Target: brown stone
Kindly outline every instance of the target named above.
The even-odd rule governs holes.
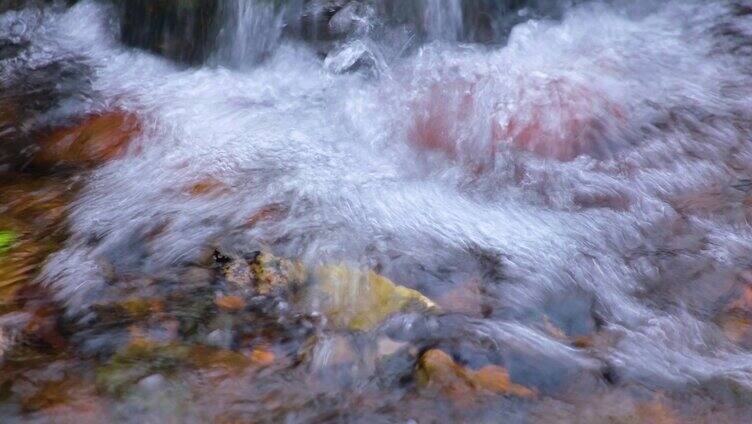
[[[274,363],[276,358],[275,354],[267,348],[263,347],[258,347],[253,349],[250,353],[250,359],[254,364],[263,365],[270,365]]]
[[[40,142],[40,149],[34,158],[33,163],[38,166],[45,167],[60,165],[78,168],[90,168],[95,167],[120,156],[125,152],[130,142],[141,133],[141,125],[139,120],[134,114],[121,111],[112,111],[97,115],[89,116],[76,125],[55,130],[43,137]]]
[[[435,390],[459,402],[465,402],[483,394],[508,395],[522,397],[532,397],[536,395],[536,391],[512,382],[507,370],[497,365],[488,365],[476,371],[464,367],[458,364],[446,353],[437,349],[427,350],[421,357],[416,372],[417,383],[424,389]]]
[[[260,223],[266,221],[270,221],[279,220],[286,210],[286,209],[283,205],[274,203],[263,207],[256,212],[247,219],[244,225],[249,228],[254,227]]]
[[[221,309],[227,311],[238,311],[243,309],[246,305],[246,301],[242,298],[238,296],[226,296],[220,295],[215,298],[215,304]]]
[[[193,197],[205,196],[206,197],[216,197],[229,191],[229,186],[223,182],[211,177],[207,177],[188,186],[185,193]]]

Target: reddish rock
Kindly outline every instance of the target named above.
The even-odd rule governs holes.
[[[484,77],[475,81],[452,79],[431,86],[424,95],[411,105],[414,111],[414,123],[408,132],[409,141],[418,149],[441,152],[451,159],[458,159],[465,164],[483,168],[496,152],[499,146],[504,144],[548,158],[564,161],[570,161],[583,154],[598,156],[604,153],[604,148],[600,145],[605,128],[604,119],[617,126],[625,121],[623,110],[601,94],[574,82],[561,79],[540,82],[538,86],[524,87],[495,102],[489,102],[482,98],[488,85],[488,79]],[[530,80],[519,84],[534,84]]]
[[[185,193],[193,197],[205,196],[208,197],[216,197],[226,193],[229,191],[229,187],[223,182],[211,177],[207,177],[189,186],[185,191]]]
[[[141,125],[138,118],[133,114],[121,111],[113,111],[98,115],[89,116],[76,125],[55,130],[43,137],[40,142],[40,148],[35,157],[33,163],[38,166],[46,167],[58,165],[79,168],[92,168],[122,155],[126,150],[130,142],[141,133]]]
[[[244,226],[251,228],[257,225],[262,222],[269,221],[277,221],[281,219],[283,215],[286,211],[286,209],[283,205],[274,203],[263,207],[256,212],[247,219]]]
[[[603,131],[599,120],[602,116],[614,118],[618,121],[623,121],[623,111],[597,92],[572,82],[561,79],[556,79],[536,88],[536,94],[528,95],[523,89],[519,95],[520,106],[515,109],[510,116],[498,115],[493,130],[493,140],[497,143],[508,143],[519,149],[532,152],[544,157],[566,161],[570,161],[582,154],[596,153],[598,139]]]

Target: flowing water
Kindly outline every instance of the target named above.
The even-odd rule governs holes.
[[[101,417],[105,412],[122,421],[157,422],[173,417],[200,422],[229,412],[250,421],[483,422],[734,422],[748,417],[752,387],[752,338],[738,310],[751,310],[752,220],[752,97],[750,8],[727,1],[540,2],[488,11],[490,42],[478,43],[478,31],[461,0],[365,3],[353,8],[349,35],[337,40],[326,58],[315,44],[294,36],[290,17],[308,7],[299,2],[221,1],[218,43],[206,64],[189,68],[119,43],[115,7],[85,0],[70,7],[27,7],[0,16],[0,38],[20,50],[0,61],[0,75],[6,83],[64,63],[75,77],[72,89],[61,76],[54,87],[64,100],[34,116],[34,125],[60,125],[78,116],[116,110],[136,116],[141,130],[122,155],[75,177],[76,191],[67,214],[69,236],[46,261],[36,280],[48,287],[67,318],[83,328],[94,319],[92,306],[119,293],[113,282],[179,274],[188,264],[199,263],[208,245],[234,255],[263,248],[313,267],[337,262],[375,271],[434,300],[451,293],[467,301],[441,303],[441,314],[397,314],[374,331],[406,341],[417,350],[440,346],[460,363],[476,369],[492,362],[506,367],[515,382],[537,391],[535,400],[501,396],[473,408],[417,393],[411,378],[390,377],[361,363],[333,371],[321,357],[300,369],[279,367],[250,378],[214,380],[184,372],[153,395],[145,382],[124,397],[109,398],[93,411],[65,411],[66,417]],[[91,358],[119,332],[98,329],[72,356]],[[10,419],[50,419],[7,404],[0,411]],[[214,195],[191,195],[191,188],[209,181],[222,189]]]

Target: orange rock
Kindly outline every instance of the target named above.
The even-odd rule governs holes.
[[[582,349],[593,347],[594,343],[592,337],[583,335],[584,336],[579,336],[575,337],[572,341],[572,345],[575,347]]]
[[[426,389],[435,390],[459,402],[465,402],[483,394],[509,395],[521,397],[532,397],[536,395],[535,391],[512,382],[506,369],[496,365],[488,365],[476,371],[461,366],[443,351],[436,349],[430,349],[421,356],[416,373],[418,384]]]
[[[745,348],[752,348],[752,273],[745,271],[736,275],[734,281],[735,287],[730,290],[731,295],[729,301],[720,313],[716,316],[715,321],[723,330],[729,340]]]
[[[729,305],[729,310],[738,309],[744,310],[752,313],[752,286],[748,285],[743,288],[740,296]]]
[[[737,344],[746,345],[752,345],[752,318],[748,314],[744,314],[737,311],[734,313],[730,313],[722,316],[719,320],[719,324],[723,330],[728,339]]]
[[[245,221],[245,226],[250,228],[255,226],[259,223],[265,221],[273,220],[277,220],[281,218],[286,209],[283,205],[274,203],[263,207],[256,212],[250,217]]]
[[[40,149],[34,159],[34,164],[45,167],[59,165],[81,168],[91,168],[122,155],[130,143],[141,131],[141,126],[137,117],[133,114],[121,111],[113,111],[98,115],[89,116],[77,125],[56,130],[43,137],[40,142]]]
[[[678,424],[679,422],[671,410],[665,405],[659,401],[655,401],[650,403],[637,406],[635,410],[635,417],[641,422],[655,424]]]
[[[207,177],[189,186],[185,192],[187,194],[194,197],[203,196],[210,196],[214,197],[227,192],[229,188],[225,183],[211,177]]]
[[[257,347],[252,350],[250,354],[250,358],[253,363],[260,365],[269,365],[273,364],[276,358],[275,354],[270,350],[266,348],[262,347]]]
[[[431,389],[435,389],[448,396],[457,396],[472,390],[472,386],[466,374],[463,370],[451,357],[441,350],[436,349],[432,349],[425,352],[420,358],[417,371],[417,380],[420,386]]]
[[[533,397],[536,393],[532,390],[521,385],[516,384],[511,381],[508,371],[504,368],[496,365],[488,365],[473,373],[472,374],[472,380],[475,384],[478,387],[491,392],[501,394],[508,394],[521,397]]]
[[[227,311],[238,311],[243,309],[247,305],[244,299],[238,296],[228,296],[218,295],[215,299],[215,304],[221,309]]]
[[[190,349],[188,356],[189,362],[195,367],[203,369],[207,369],[224,370],[230,372],[239,372],[245,369],[251,365],[251,361],[244,355],[235,351],[224,349],[219,349],[203,346],[195,346]]]
[[[564,331],[558,327],[553,323],[551,321],[548,316],[545,316],[543,320],[543,325],[545,330],[553,337],[560,340],[565,340],[568,338]]]

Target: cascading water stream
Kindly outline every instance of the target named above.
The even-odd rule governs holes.
[[[220,29],[218,33],[218,41],[216,59],[218,63],[241,67],[252,66],[270,54],[279,44],[283,31],[285,7],[278,7],[273,1],[257,0],[222,0],[218,12]]]
[[[422,22],[429,39],[435,40],[456,41],[461,38],[463,31],[463,25],[462,4],[461,0],[450,0],[446,1],[436,0],[424,0],[422,7]]]
[[[200,10],[203,21],[175,12],[177,22],[211,22],[206,28],[175,28],[166,17],[157,36],[112,25],[119,9],[101,2],[81,1],[69,8],[12,10],[0,16],[2,80],[15,117],[28,108],[35,112],[15,127],[0,121],[0,134],[13,134],[13,143],[32,145],[0,167],[69,179],[66,238],[46,259],[39,277],[75,325],[71,357],[109,361],[97,374],[98,385],[113,371],[119,384],[138,374],[134,389],[117,389],[108,406],[127,421],[158,420],[183,407],[192,420],[236,417],[273,421],[307,422],[342,416],[344,421],[599,422],[616,417],[626,422],[656,420],[664,401],[684,420],[731,422],[748,413],[752,383],[752,290],[751,265],[752,83],[748,45],[752,32],[749,10],[731,1],[616,2],[433,0],[371,2],[223,0]],[[246,290],[226,295],[238,278],[224,268],[238,263],[259,274],[259,258],[267,251],[298,262],[312,282],[324,270],[361,269],[374,274],[355,283],[393,281],[402,295],[419,293],[436,305],[428,311],[405,308],[368,328],[330,328],[349,311],[328,314],[299,287],[302,306]],[[112,121],[128,124],[129,142],[117,146],[118,154],[93,155],[82,170],[73,171],[85,149],[68,156],[33,145],[35,136],[91,124],[64,139],[88,143]],[[272,350],[274,359],[254,374],[215,378],[221,367],[208,366],[184,350],[147,356],[142,339],[159,340],[159,346],[211,346],[231,361],[268,359],[258,349]],[[425,351],[448,352],[437,368],[452,371],[466,386],[432,386]],[[206,51],[181,56],[175,34],[204,33]],[[162,377],[165,406],[155,405],[148,387]],[[143,375],[127,367],[140,361],[167,365]],[[118,320],[103,312],[109,301],[132,315]],[[140,360],[123,356],[123,339],[134,339]],[[58,161],[52,166],[33,154],[37,148]],[[190,63],[190,68],[154,55],[154,51]],[[348,287],[350,298],[363,296],[362,287]],[[266,273],[264,283],[274,284],[278,274]],[[205,288],[197,275],[214,275]],[[56,99],[42,109],[40,95]]]

